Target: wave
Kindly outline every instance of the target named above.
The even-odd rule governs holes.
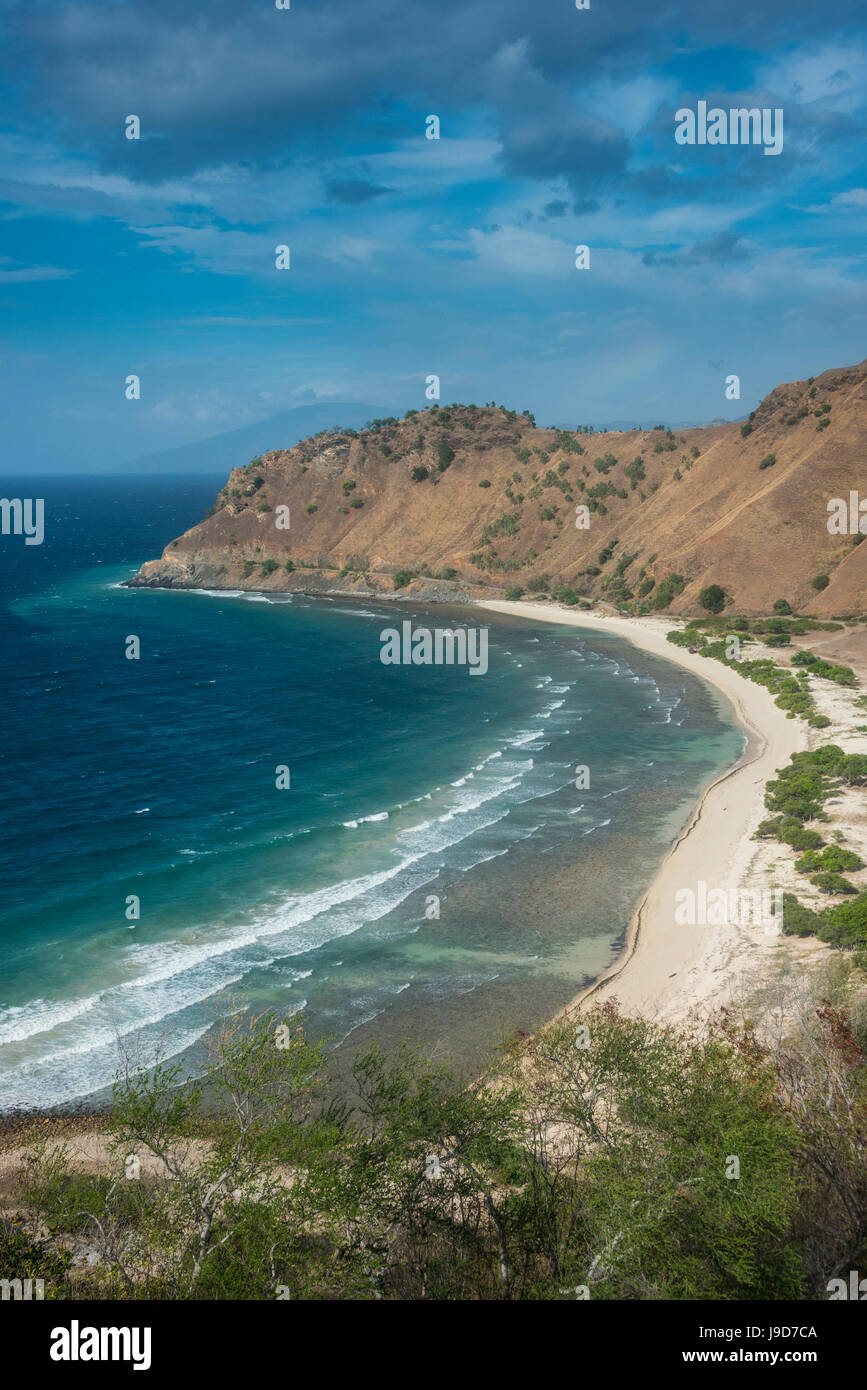
[[[380,822],[389,819],[389,813],[387,810],[377,813],[360,817],[358,819],[342,822],[343,828],[356,828],[363,823]]]
[[[49,1002],[0,1017],[1,1039],[15,1044],[42,1034],[49,1051],[0,1072],[3,1105],[51,1103],[96,1092],[108,1084],[118,1064],[117,1045],[135,1033],[148,1058],[157,1045],[167,1058],[181,1054],[207,1031],[211,1019],[201,1019],[190,1027],[190,1011],[200,1012],[205,1002],[255,969],[266,969],[279,960],[303,955],[385,916],[439,874],[441,853],[495,824],[509,813],[506,798],[534,765],[531,759],[516,763],[504,762],[501,773],[484,785],[459,790],[451,805],[440,815],[400,832],[395,845],[397,864],[285,899],[278,907],[259,910],[245,922],[231,926],[207,924],[208,940],[195,940],[196,932],[185,932],[186,939],[150,945],[131,941],[123,951],[132,976],[82,1000]],[[386,820],[387,810],[358,820]],[[499,750],[482,761],[481,767],[502,755]],[[474,855],[474,862],[483,862],[487,854]]]

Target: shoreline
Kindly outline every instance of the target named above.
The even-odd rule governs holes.
[[[763,795],[766,782],[793,752],[809,747],[807,727],[778,708],[771,693],[727,667],[668,642],[665,637],[678,620],[652,617],[636,618],[579,611],[554,604],[479,598],[453,606],[616,635],[639,649],[690,671],[713,686],[726,699],[748,743],[740,757],[705,786],[691,815],[663,857],[652,880],[625,927],[620,948],[609,966],[552,1017],[561,1020],[587,1003],[615,998],[624,1010],[676,1025],[694,1018],[698,1008],[725,1003],[756,968],[778,957],[781,947],[797,957],[816,946],[796,938],[762,934],[761,928],[747,925],[680,927],[673,923],[674,892],[704,878],[709,888],[753,888],[762,845],[750,837],[765,813]],[[111,1107],[72,1102],[56,1107],[23,1108],[0,1114],[0,1154],[39,1138],[73,1138],[105,1128]],[[339,595],[348,602],[360,595]]]
[[[809,747],[806,727],[777,707],[770,692],[727,667],[668,642],[665,635],[675,624],[671,619],[607,617],[532,602],[482,600],[473,607],[622,637],[643,651],[680,666],[713,685],[729,703],[748,743],[740,759],[706,786],[692,815],[670,848],[627,926],[623,947],[606,971],[576,996],[556,1017],[571,1013],[592,997],[594,1003],[616,997],[624,1010],[667,1022],[684,1022],[699,1007],[723,1003],[750,972],[778,951],[783,937],[748,924],[684,926],[674,923],[675,893],[705,881],[709,890],[744,891],[755,887],[751,866],[759,850],[751,835],[766,813],[763,800],[766,781],[797,752]]]

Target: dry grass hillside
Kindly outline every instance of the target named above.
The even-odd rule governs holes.
[[[828,501],[859,489],[867,498],[867,362],[774,389],[747,422],[670,432],[660,428],[602,433],[537,428],[532,419],[498,406],[444,406],[372,423],[368,430],[323,433],[288,450],[277,449],[232,472],[209,517],[169,545],[161,558],[144,564],[134,584],[373,593],[399,591],[431,598],[455,598],[496,588],[605,600],[638,611],[697,612],[702,588],[718,583],[728,595],[727,611],[757,614],[784,597],[795,610],[820,617],[867,612],[867,550],[860,535],[828,533]]]

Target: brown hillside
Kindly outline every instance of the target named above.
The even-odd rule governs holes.
[[[668,432],[658,429],[586,434],[536,428],[532,420],[496,406],[437,407],[360,432],[325,433],[233,471],[210,516],[168,546],[160,560],[146,563],[133,583],[152,585],[392,592],[395,571],[412,570],[424,576],[405,592],[452,599],[488,587],[568,586],[584,596],[638,606],[661,606],[668,574],[681,575],[684,586],[666,606],[672,613],[697,611],[700,589],[715,582],[730,596],[729,612],[764,613],[781,597],[799,611],[822,616],[867,611],[867,549],[853,536],[828,534],[828,499],[867,492],[867,363],[778,387],[764,399],[749,423]],[[577,506],[590,507],[588,530],[575,528]],[[819,573],[829,576],[829,586],[819,593],[810,582]],[[277,526],[280,506],[289,506],[290,529]]]

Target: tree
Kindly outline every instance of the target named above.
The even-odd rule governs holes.
[[[304,1183],[287,1187],[273,1160],[278,1149],[285,1162],[310,1162],[322,1129],[312,1122],[312,1110],[322,1073],[322,1048],[307,1041],[298,1022],[283,1023],[269,1014],[254,1019],[235,1011],[210,1038],[201,1077],[187,1078],[180,1062],[142,1067],[126,1059],[114,1088],[111,1115],[112,1178],[87,1178],[75,1194],[77,1224],[101,1259],[101,1279],[127,1296],[188,1299],[198,1297],[273,1298],[275,1283],[285,1279],[304,1216]],[[31,1195],[46,1200],[46,1187],[59,1190],[51,1156],[31,1177]]]
[[[711,584],[702,590],[699,596],[699,602],[708,612],[716,614],[722,612],[726,602],[726,593],[718,584]]]

